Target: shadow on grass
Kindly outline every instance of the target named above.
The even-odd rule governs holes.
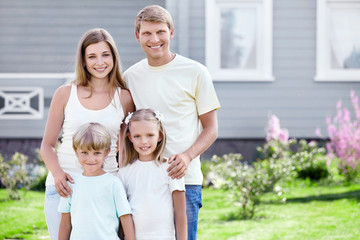
[[[328,194],[324,194],[315,196],[311,196],[296,198],[289,198],[285,201],[288,203],[295,202],[293,203],[300,202],[320,201],[330,201],[342,199],[356,199],[359,203],[360,201],[360,190],[356,190],[354,191],[350,191],[342,193]]]

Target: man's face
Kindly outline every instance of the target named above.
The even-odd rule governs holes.
[[[136,33],[136,37],[142,48],[147,56],[149,64],[153,66],[158,66],[166,64],[172,60],[172,55],[170,51],[170,41],[173,37],[173,29],[170,30],[166,23],[157,23],[153,22],[143,21],[141,23],[139,32]]]

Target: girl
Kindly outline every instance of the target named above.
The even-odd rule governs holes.
[[[73,177],[80,175],[82,170],[76,163],[76,156],[72,146],[72,137],[76,129],[82,124],[92,122],[98,122],[104,125],[109,131],[111,135],[111,149],[104,164],[104,171],[115,174],[118,169],[116,157],[118,137],[121,124],[125,114],[134,110],[134,105],[130,94],[126,87],[120,73],[119,55],[114,41],[110,34],[104,29],[93,29],[85,33],[79,43],[76,60],[76,79],[69,84],[59,87],[54,94],[50,107],[44,135],[41,146],[41,155],[49,171],[46,182],[45,201],[44,208],[46,220],[51,240],[57,240],[60,219],[61,215],[57,211],[60,196],[67,198],[72,191],[67,182],[73,183]],[[61,129],[63,133],[61,143],[56,153],[55,149]]]
[[[73,137],[73,148],[83,170],[82,174],[76,178],[75,184],[72,185],[73,193],[70,198],[61,198],[58,209],[62,214],[59,232],[59,240],[77,239],[98,240],[102,239],[111,240],[118,240],[119,222],[119,217],[122,224],[125,234],[127,240],[135,240],[135,232],[129,204],[126,198],[126,194],[121,181],[110,173],[106,173],[103,169],[104,162],[110,151],[111,141],[111,136],[105,127],[98,123],[88,123],[80,127],[75,133]]]
[[[130,113],[125,120],[126,126],[124,137],[124,148],[125,156],[123,164],[124,167],[119,169],[118,175],[124,185],[132,211],[136,235],[136,239],[175,239],[174,214],[176,225],[176,239],[181,240],[187,240],[187,226],[185,196],[185,188],[183,178],[179,179],[173,179],[168,176],[167,169],[169,165],[163,155],[166,142],[166,136],[160,113],[149,109],[141,109],[133,113]]]

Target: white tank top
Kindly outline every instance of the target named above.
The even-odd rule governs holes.
[[[73,177],[77,176],[82,173],[82,168],[78,161],[72,146],[72,137],[78,127],[86,123],[95,122],[102,124],[107,128],[111,136],[111,150],[107,158],[104,163],[104,170],[115,175],[118,170],[118,164],[116,158],[118,136],[124,115],[124,114],[120,100],[121,89],[119,87],[115,93],[112,101],[106,108],[99,110],[90,110],[81,105],[77,95],[77,87],[74,83],[71,88],[71,92],[64,113],[64,121],[62,129],[62,134],[61,143],[57,151],[58,160],[62,169]],[[50,171],[46,181],[46,185],[54,185],[54,179]]]

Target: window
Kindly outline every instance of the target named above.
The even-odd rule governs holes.
[[[317,0],[317,70],[315,80],[320,81],[360,81],[360,0]]]
[[[274,79],[272,73],[272,0],[206,0],[206,64],[214,80],[225,81],[270,81]]]

